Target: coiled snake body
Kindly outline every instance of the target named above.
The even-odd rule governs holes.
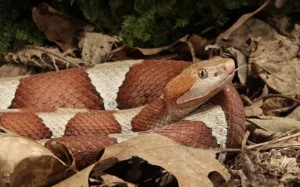
[[[166,136],[181,144],[200,148],[217,147],[236,147],[240,145],[245,127],[243,105],[237,92],[231,83],[234,73],[234,63],[232,59],[215,57],[209,60],[194,64],[182,61],[154,60],[132,60],[101,64],[90,68],[79,68],[24,77],[5,78],[0,80],[0,94],[1,124],[4,128],[35,140],[50,139],[47,143],[48,147],[54,141],[64,143],[73,153],[80,168],[95,160],[95,156],[99,149],[135,136],[139,133],[155,133]],[[87,159],[87,154],[95,154]]]

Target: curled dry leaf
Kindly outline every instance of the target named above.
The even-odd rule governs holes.
[[[206,49],[205,51],[205,46],[209,44],[211,44],[214,42],[207,40],[208,39],[202,37],[195,34],[193,34],[188,38],[186,42],[182,43],[181,45],[175,46],[174,45],[174,49],[171,49],[172,51],[177,52],[182,52],[191,53],[191,50],[195,51],[194,52],[195,55],[203,55],[207,54]],[[192,46],[193,49],[191,49],[191,48],[188,44],[188,42],[190,42]]]
[[[276,39],[269,41],[263,41],[259,39],[254,41],[256,48],[251,54],[249,62],[253,67],[256,71],[259,77],[270,87],[280,93],[287,95],[300,94],[300,77],[298,72],[300,72],[300,59],[296,57],[299,47],[293,43],[285,37],[276,34]]]
[[[238,28],[232,32],[229,36],[227,40],[231,43],[231,45],[239,50],[248,57],[250,55],[249,44],[246,42],[250,40],[248,39],[262,37],[262,40],[271,40],[277,35],[277,31],[271,27],[271,26],[264,22],[256,18],[252,18],[248,20]]]
[[[141,58],[145,56],[157,55],[160,52],[168,50],[174,46],[179,43],[186,42],[188,38],[188,35],[186,35],[170,45],[157,48],[135,48],[128,45],[124,45],[115,49],[112,51],[111,52],[110,60],[113,61],[122,60],[133,59],[133,57],[137,58]]]
[[[88,64],[77,58],[74,58],[70,56],[66,56],[62,53],[56,48],[39,47],[33,46],[27,46],[21,50],[14,53],[8,53],[5,58],[7,61],[17,63],[21,63],[27,65],[36,66],[53,70],[57,70],[65,68],[70,68],[83,66]]]
[[[279,117],[265,116],[259,116],[259,119],[250,119],[252,118],[247,119],[247,120],[263,129],[267,130],[271,132],[287,132],[293,130],[300,130],[300,121],[290,118]]]
[[[136,187],[138,186],[131,183],[127,182],[126,182],[123,180],[115,176],[107,174],[103,174],[102,176],[101,174],[101,178],[103,181],[102,180],[103,185],[99,185],[99,187],[118,187],[116,186],[125,187]]]
[[[3,64],[0,68],[0,78],[9,77],[21,76],[30,75],[34,74],[36,72],[33,69],[23,64]]]
[[[99,162],[85,169],[57,185],[55,187],[66,186],[77,186],[88,187],[88,177],[94,177],[99,180],[100,180],[103,173],[109,172],[110,175],[114,175],[118,177],[123,176],[123,180],[129,179],[134,180],[138,180],[140,175],[144,175],[152,170],[143,171],[141,164],[149,163],[152,167],[161,168],[166,171],[162,178],[166,181],[174,176],[179,186],[187,186],[191,187],[206,186],[213,186],[213,182],[207,177],[213,175],[215,176],[219,174],[219,177],[211,177],[220,180],[220,176],[227,181],[230,176],[226,169],[215,159],[216,152],[212,150],[195,149],[182,146],[165,137],[154,134],[143,134],[129,140],[107,147]],[[123,169],[116,169],[120,163],[133,163],[131,168]]]
[[[82,48],[82,53],[81,51],[82,56],[82,60],[86,63],[91,64],[98,64],[104,62],[108,59],[108,56],[111,51],[114,44],[119,41],[116,37],[113,37],[99,33],[86,32],[83,37],[79,43],[79,47]]]
[[[78,49],[78,43],[79,39],[83,36],[83,33],[87,30],[92,31],[93,27],[82,21],[60,12],[56,10],[47,4],[43,3],[37,7],[33,8],[32,15],[33,19],[40,31],[44,32],[44,33],[49,41],[54,42],[63,50],[68,52],[72,52]]]
[[[53,155],[50,151],[39,144],[26,138],[21,137],[7,132],[6,130],[1,128],[0,135],[0,167],[0,186],[7,185],[11,187],[36,186],[49,186],[57,183],[65,178],[66,171],[68,167]]]
[[[267,0],[263,5],[253,12],[242,15],[232,26],[223,33],[221,35],[220,34],[216,40],[216,44],[219,44],[223,38],[224,39],[227,40],[229,36],[230,36],[232,32],[238,28],[245,22],[259,12],[263,9],[269,4],[270,0]]]
[[[261,108],[263,109],[265,115],[272,116],[278,116],[278,114],[292,110],[295,106],[296,103],[292,102],[289,101],[292,101],[285,98],[273,97],[274,98],[269,98],[265,100]]]
[[[195,34],[189,37],[188,35],[187,35],[179,39],[175,42],[173,44],[161,47],[155,48],[144,48],[132,47],[128,45],[124,45],[112,51],[110,55],[110,61],[123,60],[137,58],[144,58],[148,56],[149,57],[157,59],[161,58],[165,58],[165,55],[161,56],[160,57],[160,53],[164,52],[177,53],[192,53],[196,55],[203,55],[207,53],[205,49],[205,46],[212,42]],[[177,56],[172,55],[176,58]],[[167,58],[170,59],[170,57]]]
[[[237,64],[237,69],[238,67],[237,74],[241,84],[244,85],[246,85],[247,78],[248,74],[247,57],[241,52],[239,50],[232,47],[231,47],[227,50],[236,58]]]
[[[266,22],[269,24],[274,28],[282,35],[289,37],[291,37],[291,33],[293,29],[293,25],[292,21],[289,17],[280,15],[274,15],[270,17],[268,17],[266,18]]]

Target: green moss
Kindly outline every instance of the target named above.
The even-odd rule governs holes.
[[[46,0],[45,2],[57,9],[77,18],[85,20],[93,24],[101,31],[110,34],[119,35],[123,38],[123,42],[134,46],[145,47],[155,47],[165,45],[173,42],[186,34],[197,33],[211,26],[215,27],[216,34],[229,26],[243,14],[256,9],[266,1],[262,0],[212,0],[208,1],[204,0],[108,0]],[[42,45],[46,40],[42,33],[39,32],[32,20],[31,12],[33,7],[42,2],[37,0],[25,0],[21,1],[13,0],[5,0],[5,2],[0,2],[0,52],[1,54],[18,49],[26,44]],[[265,11],[278,14],[288,14],[300,11],[300,2],[294,0],[279,10],[269,6]]]
[[[0,53],[5,54],[10,51],[14,51],[20,49],[24,45],[29,44],[38,45],[42,45],[45,39],[42,33],[39,32],[31,18],[31,6],[33,6],[32,1],[28,0],[19,1],[15,0],[7,0],[4,2],[0,2],[0,26],[1,24],[0,31]]]

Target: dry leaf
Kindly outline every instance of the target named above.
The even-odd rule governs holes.
[[[79,43],[79,47],[82,48],[82,53],[81,51],[82,59],[85,63],[92,64],[98,64],[104,62],[108,59],[108,56],[111,51],[114,44],[119,41],[116,37],[112,37],[101,33],[96,33],[86,32],[84,36]]]
[[[246,119],[249,121],[252,123],[253,123],[262,128],[271,132],[287,132],[293,130],[300,130],[300,121],[290,118],[279,117],[263,116],[259,116],[259,119]]]
[[[107,171],[117,164],[131,159],[134,157],[138,158],[152,165],[161,167],[174,176],[178,182],[179,187],[180,186],[198,187],[200,183],[203,186],[213,186],[211,181],[207,177],[215,172],[219,173],[227,182],[230,176],[226,169],[215,159],[216,152],[212,150],[206,150],[190,148],[180,145],[165,137],[154,134],[143,134],[136,137],[120,143],[107,147],[99,162],[87,168],[61,183],[55,186],[57,187],[64,186],[77,186],[88,187],[88,176],[96,176],[101,177],[103,171]],[[117,170],[120,174],[120,172],[126,175],[130,173],[130,170]],[[138,174],[137,170],[131,174]]]
[[[239,157],[239,159],[233,169],[242,168],[243,172],[236,172],[236,174],[243,178],[248,179],[244,181],[247,185],[252,186],[293,186],[300,182],[300,170],[299,165],[300,147],[300,143],[299,139],[300,135],[300,131],[293,133],[287,133],[283,136],[269,141],[258,144],[250,145],[244,147],[244,151]]]
[[[3,64],[0,68],[0,78],[9,77],[21,76],[30,75],[34,74],[36,72],[33,69],[23,64]]]
[[[32,15],[33,19],[40,31],[44,32],[44,33],[49,41],[54,42],[62,49],[68,52],[72,52],[78,49],[78,42],[86,29],[91,31],[94,29],[89,25],[82,21],[72,17],[66,14],[64,14],[56,10],[47,4],[43,3],[37,7],[33,8]]]
[[[223,33],[221,35],[220,34],[216,40],[216,44],[219,44],[223,38],[224,39],[227,40],[231,33],[238,28],[246,21],[252,17],[263,9],[269,4],[270,0],[267,0],[262,6],[253,12],[245,14],[238,19],[232,26]]]
[[[237,72],[237,74],[241,84],[244,85],[246,85],[247,78],[248,74],[247,57],[241,52],[239,50],[232,47],[231,47],[228,49],[231,54],[236,58],[237,64],[237,68],[239,68]]]
[[[289,17],[280,15],[272,15],[272,17],[267,17],[266,20],[267,23],[274,28],[282,35],[289,37],[291,36],[291,33],[293,29],[293,25],[292,21]]]
[[[125,187],[136,187],[138,186],[127,182],[126,182],[123,180],[115,176],[107,174],[102,174],[104,175],[101,175],[102,180],[103,178],[103,184],[98,187],[118,187],[116,186]]]
[[[291,36],[294,42],[299,46],[300,44],[300,25],[298,24],[294,24],[294,28],[291,33]],[[298,53],[298,58],[300,56]]]
[[[266,99],[265,100],[262,107],[261,107],[263,110],[265,115],[272,116],[279,116],[280,113],[286,112],[292,110],[297,104],[293,102],[289,102],[292,101],[285,98],[273,97],[268,97],[270,98]],[[267,98],[268,96],[264,97]],[[269,96],[271,96],[270,94]]]
[[[247,117],[255,116],[259,116],[263,114],[263,110],[261,108],[263,104],[263,101],[261,100],[259,100],[251,104],[251,106],[245,106],[244,109],[246,118]]]
[[[181,45],[175,46],[174,45],[174,49],[171,49],[172,51],[177,52],[182,52],[191,53],[191,49],[187,43],[188,42],[190,42],[193,48],[195,55],[203,55],[207,54],[207,51],[205,50],[205,46],[209,44],[211,44],[214,42],[207,40],[208,39],[202,37],[195,34],[192,35],[192,36],[188,38],[186,42],[182,43]]]
[[[271,27],[271,26],[260,20],[256,18],[252,18],[248,20],[238,28],[231,33],[228,38],[227,41],[229,41],[231,45],[239,50],[244,54],[248,56],[250,55],[249,47],[251,47],[247,43],[248,39],[262,37],[263,40],[272,40],[275,36],[277,33],[277,31]]]
[[[291,118],[298,120],[300,120],[300,106],[299,106],[295,109],[294,109],[292,113],[291,113],[286,117]]]
[[[68,166],[63,163],[53,155],[50,151],[39,144],[26,138],[11,134],[6,132],[6,130],[1,128],[0,135],[0,167],[0,186],[7,184],[12,187],[35,186],[49,186],[54,184],[64,179],[68,168]]]
[[[244,109],[245,115],[246,117],[261,116],[263,114],[263,110],[259,107],[251,105],[252,106],[246,106]]]
[[[111,60],[121,60],[132,59],[132,55],[133,56],[137,58],[140,58],[144,56],[156,55],[161,52],[164,51],[168,50],[172,47],[178,43],[185,42],[187,41],[188,37],[187,35],[186,35],[170,45],[157,48],[135,48],[128,45],[124,45],[115,49],[112,51],[111,52]]]
[[[53,70],[57,70],[66,68],[70,68],[83,66],[87,65],[86,63],[77,58],[74,58],[70,56],[66,56],[62,53],[56,48],[39,47],[33,46],[27,46],[21,50],[14,53],[8,53],[5,58],[7,61],[17,63],[22,63],[26,65],[37,66],[43,68],[47,68]]]
[[[258,40],[254,41],[256,48],[251,54],[249,62],[253,67],[256,71],[259,76],[268,86],[282,94],[287,95],[300,94],[300,77],[298,72],[300,72],[300,59],[296,58],[298,51],[299,47],[293,43],[285,37],[277,35],[275,40],[270,41],[266,41]]]
[[[273,149],[266,152],[248,152],[248,159],[251,164],[256,167],[251,172],[251,167],[247,166],[245,163],[241,162],[244,172],[247,177],[247,182],[253,186],[294,186],[295,182],[300,181],[300,169],[297,162],[296,158],[297,154],[297,149],[290,148],[277,149],[279,150]]]
[[[282,8],[288,1],[289,0],[276,0],[275,2],[275,6],[278,8]]]
[[[155,48],[139,48],[137,47],[135,48],[128,45],[124,45],[112,51],[110,59],[111,61],[122,60],[137,58],[145,58],[149,57],[157,59],[165,58],[165,54],[161,57],[159,53],[166,52],[166,51],[171,53],[170,55],[174,56],[174,52],[175,54],[180,53],[192,53],[197,55],[201,55],[206,54],[205,47],[207,44],[212,43],[212,42],[195,34],[189,37],[188,35],[187,35],[179,39],[175,42],[173,44],[161,47]],[[173,59],[177,57],[177,55],[176,54],[173,58]],[[187,44],[190,43],[190,45]],[[167,58],[170,59],[170,57]]]

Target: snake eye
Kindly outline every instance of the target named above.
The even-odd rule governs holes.
[[[202,79],[204,79],[208,77],[208,72],[204,69],[200,69],[198,72],[198,76]]]

